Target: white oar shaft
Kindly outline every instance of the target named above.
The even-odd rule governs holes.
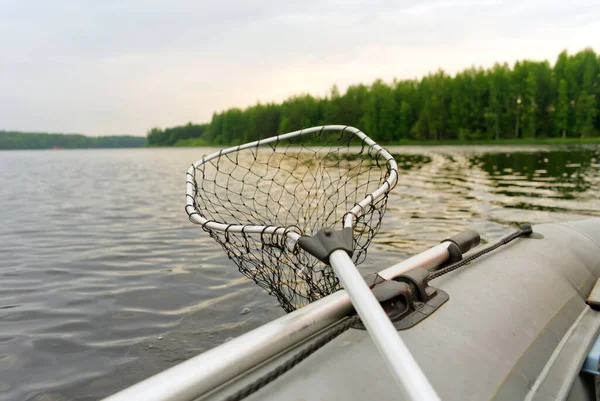
[[[342,250],[336,250],[329,256],[329,261],[345,289],[349,295],[355,308],[376,346],[399,383],[406,399],[416,401],[440,400],[433,388],[399,335],[381,306],[369,288],[346,252]]]

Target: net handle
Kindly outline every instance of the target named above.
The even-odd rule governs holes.
[[[353,227],[354,222],[361,210],[376,202],[396,185],[398,178],[398,172],[397,163],[390,153],[357,128],[343,125],[324,125],[296,131],[224,149],[203,157],[191,165],[186,174],[186,204],[185,209],[191,222],[200,225],[204,228],[224,232],[256,234],[266,234],[284,236],[295,242],[303,235],[287,227],[279,226],[264,226],[233,224],[227,224],[205,219],[195,207],[194,202],[196,192],[195,175],[196,168],[216,158],[232,153],[251,148],[258,148],[259,146],[321,131],[334,131],[349,132],[360,138],[363,144],[367,146],[385,159],[387,164],[388,174],[382,186],[367,196],[346,213],[343,219],[343,227]]]

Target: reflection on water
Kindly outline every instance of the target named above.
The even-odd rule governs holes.
[[[561,200],[589,199],[598,193],[594,190],[598,183],[598,175],[593,173],[598,171],[599,163],[597,150],[589,149],[579,149],[567,152],[554,150],[545,152],[486,154],[473,160],[474,165],[483,169],[489,174],[497,189],[493,193],[509,196],[530,198],[531,202],[522,202],[525,209],[546,210],[544,205],[532,198],[541,198]],[[570,208],[571,203],[565,203],[565,211]],[[556,210],[556,203],[547,210]],[[586,196],[578,196],[578,194],[587,192]],[[593,209],[588,211],[593,214]]]
[[[185,172],[191,163],[214,149],[143,149],[129,150],[34,151],[0,152],[0,341],[0,400],[95,400],[283,314],[276,300],[241,276],[214,241],[187,220],[184,210]],[[478,229],[485,241],[496,239],[521,222],[539,223],[600,216],[600,146],[566,147],[486,147],[390,148],[401,170],[398,184],[391,195],[381,230],[369,249],[367,261],[360,267],[366,271],[378,270],[426,248],[465,228]]]

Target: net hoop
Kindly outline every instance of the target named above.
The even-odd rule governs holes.
[[[272,143],[321,131],[336,131],[349,132],[360,138],[363,144],[369,147],[386,160],[388,174],[383,184],[373,192],[369,194],[344,215],[343,222],[343,228],[352,227],[357,216],[361,210],[375,203],[390,191],[396,185],[398,178],[398,169],[396,161],[390,153],[357,128],[341,125],[324,125],[296,131],[224,149],[205,156],[191,165],[186,174],[186,204],[185,209],[191,222],[199,225],[206,229],[214,230],[227,233],[258,234],[262,236],[267,234],[286,237],[295,243],[301,238],[302,234],[294,231],[294,227],[233,224],[226,224],[204,218],[200,211],[195,208],[194,199],[196,193],[195,172],[196,168],[212,160],[228,154]]]

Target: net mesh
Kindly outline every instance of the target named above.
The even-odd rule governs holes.
[[[339,130],[323,130],[222,155],[197,166],[189,179],[192,183],[194,212],[211,221],[232,225],[275,226],[303,235],[310,236],[325,228],[341,229],[343,218],[355,205],[383,185],[390,172],[388,162],[383,156],[350,132]],[[304,251],[285,235],[239,233],[226,230],[213,230],[204,223],[203,228],[219,243],[241,272],[277,298],[284,310],[290,312],[340,289],[340,283],[332,268]],[[368,246],[379,229],[387,202],[387,193],[356,216],[353,233],[355,251],[352,258],[356,266],[365,260]]]

